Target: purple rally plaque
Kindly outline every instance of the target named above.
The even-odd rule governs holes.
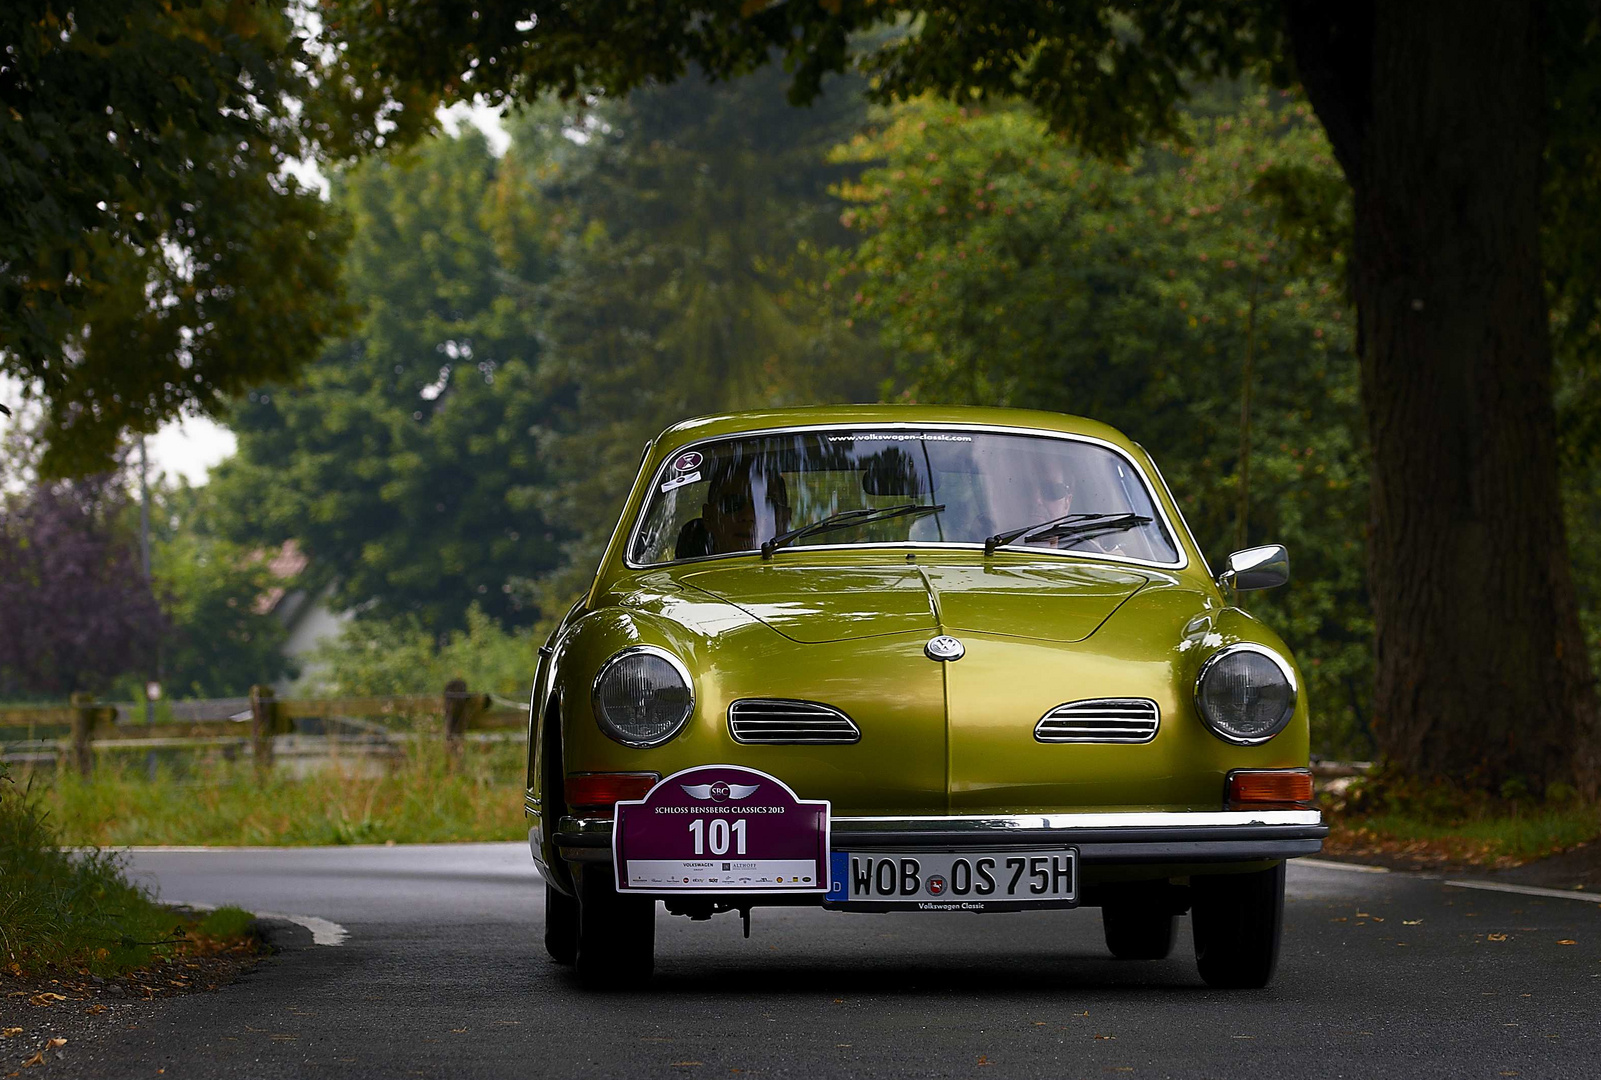
[[[688,769],[662,779],[642,800],[617,802],[613,833],[613,854],[618,889],[640,893],[712,893],[827,892],[829,888],[829,801],[799,799],[787,785],[769,774],[733,765],[708,765]]]

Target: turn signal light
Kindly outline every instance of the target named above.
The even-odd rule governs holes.
[[[1265,808],[1294,809],[1307,809],[1313,806],[1314,794],[1312,773],[1306,769],[1279,769],[1275,770],[1237,770],[1228,774],[1226,786],[1227,805],[1232,809]]]
[[[565,802],[574,810],[610,809],[619,801],[642,799],[660,779],[660,774],[653,772],[634,772],[630,773],[602,773],[580,774],[566,778],[564,789]]]

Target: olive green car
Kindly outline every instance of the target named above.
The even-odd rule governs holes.
[[[1236,592],[1285,582],[1289,557],[1277,545],[1236,552],[1214,576],[1152,460],[1120,432],[1086,419],[1024,410],[887,405],[800,408],[698,418],[671,427],[651,442],[591,588],[543,647],[532,699],[527,799],[531,849],[547,884],[546,948],[592,986],[636,982],[651,972],[656,902],[691,919],[768,904],[813,904],[843,911],[992,911],[1034,906],[1100,906],[1107,945],[1118,958],[1156,959],[1172,951],[1177,915],[1190,911],[1200,974],[1212,986],[1262,986],[1271,978],[1279,946],[1286,858],[1318,852],[1326,829],[1312,801],[1307,706],[1293,658],[1277,634],[1233,604]],[[617,805],[710,787],[661,782],[714,763],[775,779],[801,800],[827,800],[825,844],[834,872],[793,892],[715,887],[637,892],[613,855]]]

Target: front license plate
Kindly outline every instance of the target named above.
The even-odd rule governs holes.
[[[832,852],[831,888],[824,903],[848,910],[1000,911],[1045,907],[1070,907],[1078,905],[1077,849],[1056,849],[977,853],[943,852],[909,854],[894,852]]]

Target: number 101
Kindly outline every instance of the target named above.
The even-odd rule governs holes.
[[[728,854],[731,840],[734,844],[736,855],[746,855],[746,821],[742,818],[735,819],[732,823],[722,818],[711,819],[709,828],[704,819],[696,818],[688,825],[693,841],[695,855],[705,855],[709,844],[710,854],[717,855]]]

